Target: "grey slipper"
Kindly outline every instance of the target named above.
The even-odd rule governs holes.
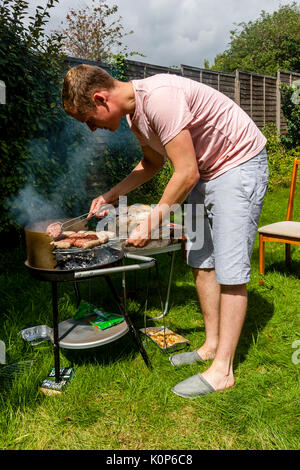
[[[200,373],[197,374],[186,379],[180,382],[174,387],[172,389],[173,392],[178,395],[185,398],[195,398],[199,396],[204,396],[216,392],[216,391],[205,379]]]
[[[203,360],[197,352],[197,350],[195,350],[191,352],[186,352],[170,356],[169,359],[172,365],[174,366],[178,366],[190,364],[194,364],[198,362],[203,362]]]

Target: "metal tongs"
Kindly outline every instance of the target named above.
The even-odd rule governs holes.
[[[65,231],[71,227],[72,227],[78,223],[80,221],[86,220],[90,212],[89,212],[79,216],[68,220],[69,221],[64,222],[60,222],[58,221],[51,224],[50,227],[54,225],[59,225],[61,230],[61,232]],[[100,212],[100,208],[102,212],[102,210],[106,210],[111,208],[111,204],[104,204],[100,206],[99,207],[97,212]]]

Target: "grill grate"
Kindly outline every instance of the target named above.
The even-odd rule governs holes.
[[[72,248],[63,250],[59,249],[53,251],[55,259],[57,263],[57,267],[63,270],[73,270],[89,268],[96,267],[101,267],[101,265],[105,265],[113,263],[120,259],[121,250],[107,246],[98,246],[93,248],[84,250],[79,248]]]

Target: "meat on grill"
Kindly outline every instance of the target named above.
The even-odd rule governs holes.
[[[68,239],[63,239],[65,240],[53,241],[50,244],[54,246],[54,248],[61,249],[68,249],[72,247],[74,243],[74,240]]]
[[[63,239],[51,241],[51,245],[58,249],[67,249],[73,246],[79,248],[85,249],[92,248],[99,245],[106,243],[112,236],[112,234],[104,231],[96,233],[92,231],[70,232],[65,231],[60,235]]]
[[[55,239],[59,237],[62,233],[61,224],[59,223],[53,223],[49,225],[46,230],[46,233],[53,237]]]
[[[100,245],[101,243],[98,239],[94,240],[86,240],[85,238],[83,239],[79,239],[74,242],[74,246],[85,249],[94,247]]]

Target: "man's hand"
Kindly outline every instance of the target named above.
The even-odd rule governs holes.
[[[133,246],[139,248],[145,247],[150,240],[150,235],[149,237],[148,228],[144,228],[144,224],[140,224],[132,231],[129,237],[126,242],[125,246]]]
[[[117,201],[112,201],[107,197],[104,195],[100,195],[99,197],[95,198],[92,202],[87,219],[89,219],[94,216],[98,217],[96,218],[102,218],[109,214],[109,209],[103,209],[101,212],[101,208],[102,204],[107,206],[108,204],[112,205],[116,204]]]

